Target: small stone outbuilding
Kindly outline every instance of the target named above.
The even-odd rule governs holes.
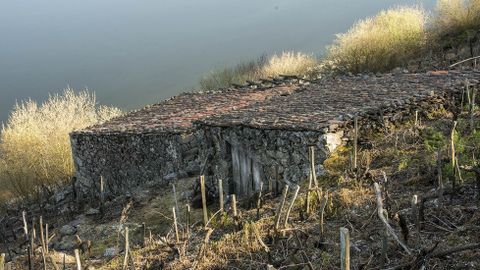
[[[378,129],[390,124],[412,118],[416,110],[425,111],[442,107],[456,94],[460,93],[466,79],[478,84],[479,73],[440,72],[423,74],[397,74],[350,76],[342,76],[314,81],[307,81],[293,77],[278,78],[213,92],[186,93],[136,111],[131,112],[102,124],[73,132],[71,139],[77,178],[76,185],[84,197],[97,196],[100,176],[105,179],[107,193],[118,194],[147,182],[168,183],[176,178],[204,174],[223,179],[226,193],[235,193],[241,196],[250,194],[260,187],[260,182],[277,175],[287,184],[299,182],[307,178],[309,167],[307,147],[315,145],[318,174],[322,171],[321,164],[336,148],[350,138],[353,117],[357,115],[363,129]]]

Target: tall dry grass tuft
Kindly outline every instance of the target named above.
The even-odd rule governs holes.
[[[278,55],[276,54],[269,58],[268,60],[262,68],[261,74],[265,77],[274,77],[280,75],[301,75],[306,74],[317,65],[317,59],[312,55],[299,52],[288,51],[290,52],[284,52]]]
[[[104,106],[97,106],[95,95],[85,90],[76,94],[72,89],[68,88],[62,94],[51,95],[47,101],[39,105],[35,101],[29,100],[20,103],[15,106],[8,120],[2,127],[0,138],[0,185],[6,186],[14,196],[25,197],[31,195],[39,186],[57,184],[67,181],[74,174],[74,169],[69,137],[71,131],[102,122],[121,114],[120,109]]]
[[[273,55],[268,58],[264,56],[252,61],[241,63],[234,67],[229,67],[219,70],[213,71],[201,78],[200,83],[201,90],[213,90],[230,87],[233,83],[238,84],[244,84],[247,80],[254,81],[262,78],[275,77],[281,75],[306,75],[314,69],[317,64],[317,59],[312,55],[299,52],[294,52],[291,51]]]
[[[461,34],[469,30],[480,30],[480,0],[438,0],[436,8],[436,15],[433,21],[433,29],[435,33],[441,36],[452,34],[456,35]]]
[[[426,38],[426,21],[427,17],[425,11],[418,7],[397,7],[392,9],[381,11],[378,15],[359,21],[346,33],[337,35],[334,45],[328,48],[328,54],[327,59],[333,62],[336,67],[341,71],[348,71],[356,73],[365,72],[378,72],[387,71],[395,67],[403,65],[419,53],[424,45]]]

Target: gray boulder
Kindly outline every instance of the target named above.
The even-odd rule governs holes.
[[[70,225],[65,225],[61,227],[59,232],[61,236],[68,236],[73,235],[77,232],[76,231],[75,227],[74,227]]]
[[[118,253],[117,249],[114,247],[109,247],[111,248],[106,248],[104,253],[103,256],[106,257],[113,257],[117,255]]]
[[[61,250],[73,250],[76,246],[76,239],[74,235],[65,235],[67,236],[62,237],[61,241],[56,244],[55,247],[56,249]]]

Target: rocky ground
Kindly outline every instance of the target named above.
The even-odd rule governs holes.
[[[480,203],[478,176],[471,172],[469,166],[477,167],[475,157],[479,155],[480,133],[471,129],[471,123],[478,126],[479,115],[472,117],[466,112],[458,115],[457,132],[454,136],[460,175],[454,176],[450,163],[450,136],[453,114],[444,110],[432,113],[420,114],[421,122],[409,123],[380,132],[360,135],[359,170],[351,170],[352,147],[346,146],[330,157],[324,164],[327,173],[318,177],[320,195],[314,190],[309,193],[311,214],[307,214],[305,208],[308,180],[302,184],[285,227],[284,220],[294,194],[295,187],[290,187],[278,226],[275,230],[276,213],[281,201],[281,196],[264,188],[258,213],[256,208],[258,196],[238,203],[239,214],[235,217],[228,201],[225,214],[218,213],[218,201],[209,197],[209,225],[204,229],[201,209],[192,207],[190,219],[187,226],[186,204],[191,202],[193,194],[189,191],[197,178],[183,179],[177,182],[179,242],[175,237],[172,212],[175,203],[172,187],[151,186],[132,191],[129,195],[112,202],[102,216],[99,209],[90,209],[51,231],[50,253],[60,268],[64,257],[67,269],[74,269],[73,249],[84,247],[83,266],[99,269],[121,269],[124,263],[125,249],[125,228],[129,228],[130,255],[128,260],[130,269],[266,269],[269,264],[275,269],[340,269],[340,227],[348,228],[350,236],[351,269],[480,269],[479,251]],[[388,234],[378,215],[374,182],[381,186],[382,201],[388,214],[388,221],[395,234],[407,248],[402,248],[392,234]],[[12,269],[27,269],[26,256],[17,256]],[[39,247],[35,259],[36,268],[42,266]],[[322,200],[325,204],[323,232],[321,228]],[[440,194],[438,178],[441,172],[444,188]],[[418,197],[416,211],[411,202],[414,195]],[[91,249],[86,248],[86,243],[91,243]]]

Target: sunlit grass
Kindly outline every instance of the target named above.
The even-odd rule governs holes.
[[[62,183],[70,179],[74,172],[74,168],[69,137],[69,133],[76,129],[80,129],[98,123],[103,122],[121,113],[119,109],[105,106],[97,106],[95,95],[85,91],[76,94],[73,89],[67,89],[60,95],[52,95],[42,104],[29,100],[16,104],[7,121],[2,127],[0,138],[0,185],[7,188],[11,195],[24,197],[35,193],[36,189],[42,186]]]
[[[436,15],[433,21],[433,29],[436,34],[442,36],[450,34],[457,35],[469,30],[480,30],[480,0],[438,0],[436,8]]]
[[[281,75],[305,75],[317,65],[317,60],[313,55],[297,52],[288,51],[280,54],[275,54],[268,58],[264,56],[252,61],[241,63],[236,66],[213,71],[204,76],[200,81],[200,87],[204,90],[212,90],[229,87],[233,84],[244,84],[247,80],[254,81],[262,78],[275,77]]]
[[[348,32],[342,34],[338,34],[334,44],[328,50],[328,59],[334,62],[339,69],[356,73],[372,71],[387,71],[403,64],[419,53],[425,42],[426,32],[426,21],[427,17],[425,11],[418,7],[397,7],[392,9],[381,11],[378,15],[358,21]]]
[[[261,73],[264,77],[274,77],[280,75],[300,75],[308,73],[317,63],[317,59],[312,55],[299,52],[284,52],[280,54],[276,54],[269,58],[265,64],[262,68]]]

